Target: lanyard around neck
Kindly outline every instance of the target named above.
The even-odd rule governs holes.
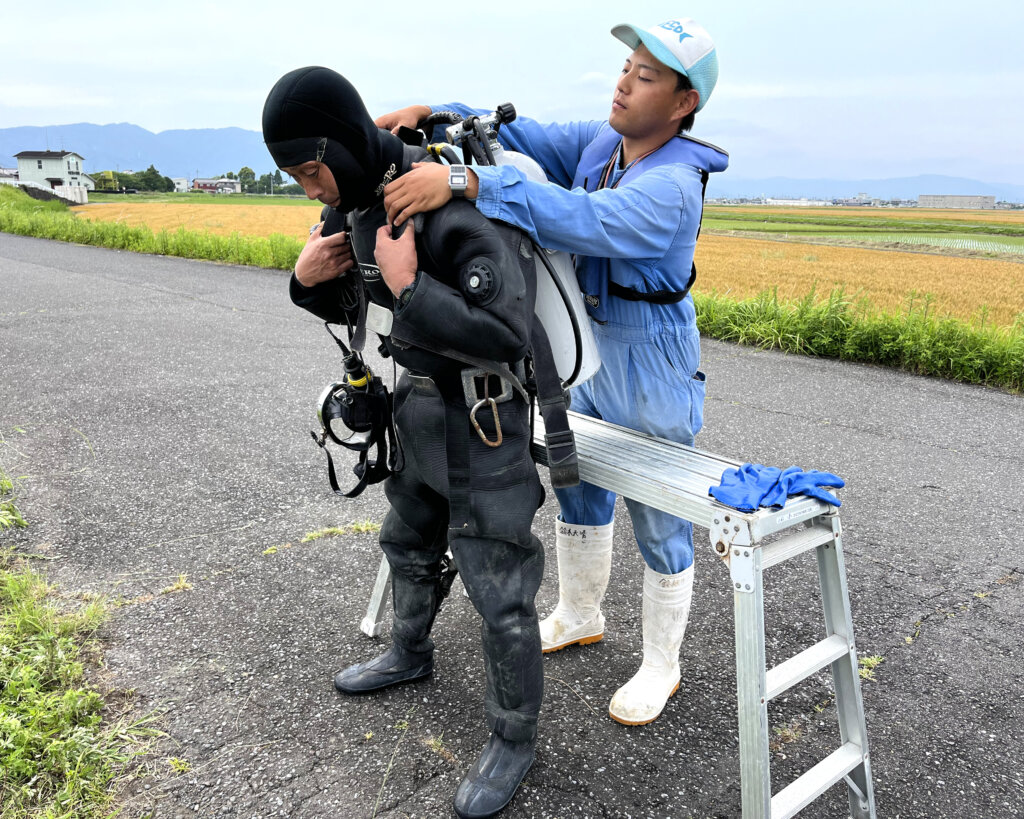
[[[618,161],[623,149],[623,141],[620,140],[613,151],[611,156],[605,165],[601,175],[598,190],[608,187],[612,189],[616,188],[625,175],[634,165],[654,152],[657,148],[651,150],[629,162],[612,184],[608,184],[614,168]]]

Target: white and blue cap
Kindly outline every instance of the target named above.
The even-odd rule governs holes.
[[[718,76],[718,60],[714,43],[706,30],[691,18],[668,20],[645,30],[626,24],[617,25],[610,31],[613,35],[634,50],[642,43],[658,61],[689,78],[690,83],[699,94],[699,102],[695,110],[699,111],[705,105],[715,86]]]

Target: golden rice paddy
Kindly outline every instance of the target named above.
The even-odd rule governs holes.
[[[963,222],[984,222],[1024,226],[1024,210],[977,210],[913,208],[839,207],[786,207],[745,205],[741,207],[729,206],[707,206],[706,213],[725,220],[733,213],[763,213],[780,216],[823,216],[840,219],[845,218],[880,220],[934,221]]]
[[[842,286],[848,296],[867,298],[874,307],[891,312],[903,312],[914,292],[919,306],[925,293],[930,295],[932,315],[950,315],[970,321],[984,309],[991,324],[1010,326],[1024,310],[1024,264],[998,260],[717,236],[705,233],[700,239],[696,260],[699,272],[697,290],[738,298],[751,297],[766,289],[777,288],[781,301],[798,300],[813,289],[823,298],[836,286]],[[73,209],[83,218],[115,221],[130,225],[146,225],[153,229],[204,231],[224,235],[267,236],[274,232],[305,240],[309,226],[319,220],[320,205],[299,206],[168,203],[115,203],[87,205]],[[999,211],[955,211],[927,210],[928,218],[970,219],[1024,221],[1024,213]],[[835,215],[839,209],[773,208],[769,212],[803,214],[819,212]],[[884,210],[885,218],[919,218],[925,211]],[[842,213],[866,210],[877,216],[878,209],[842,209]]]
[[[871,249],[701,235],[696,256],[698,272],[697,289],[739,299],[753,296],[766,289],[777,287],[780,301],[798,300],[813,288],[823,298],[836,286],[842,286],[849,297],[866,297],[874,307],[890,312],[903,312],[913,292],[918,294],[916,304],[920,305],[926,292],[932,297],[930,313],[937,316],[949,315],[971,321],[984,308],[991,324],[1009,326],[1024,309],[1024,264],[1007,261]]]
[[[163,229],[174,231],[180,228],[197,232],[207,232],[227,236],[236,233],[247,236],[265,237],[277,233],[305,240],[311,225],[317,223],[322,206],[311,201],[308,206],[211,204],[193,203],[161,203],[157,202],[119,203],[85,205],[72,208],[80,218],[117,222],[131,226],[145,225],[156,231]]]

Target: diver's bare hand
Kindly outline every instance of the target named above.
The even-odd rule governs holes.
[[[400,126],[415,129],[419,123],[431,114],[431,109],[424,105],[413,105],[383,115],[375,119],[375,126],[386,129],[396,134]]]
[[[392,229],[389,223],[378,229],[376,237],[375,258],[383,279],[396,298],[404,288],[415,281],[418,262],[412,225],[403,231],[398,239],[392,239]]]
[[[353,267],[354,261],[351,245],[346,232],[342,232],[325,237],[321,235],[323,227],[322,221],[312,231],[296,262],[295,275],[300,284],[306,287],[310,287],[338,277]]]

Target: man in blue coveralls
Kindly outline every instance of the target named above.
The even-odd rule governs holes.
[[[552,184],[529,180],[513,165],[450,170],[439,164],[425,164],[387,186],[384,200],[390,217],[397,225],[458,195],[474,200],[479,212],[527,230],[542,246],[576,254],[576,272],[591,318],[603,366],[591,380],[572,389],[573,410],[691,446],[702,424],[706,377],[699,370],[699,337],[691,295],[694,252],[708,173],[725,170],[729,161],[724,151],[685,135],[714,88],[718,73],[717,53],[708,32],[691,19],[668,20],[645,30],[627,24],[614,27],[611,33],[632,48],[617,82],[608,121],[543,124],[522,117],[501,128],[500,139],[506,149],[528,154],[541,165]],[[656,719],[680,683],[679,653],[690,609],[694,556],[691,523],[627,499],[636,538],[646,565],[643,586],[643,662],[638,672],[616,692],[608,708],[611,718],[631,726]],[[540,625],[544,652],[600,641],[605,626],[600,606],[610,575],[615,494],[584,482],[575,488],[556,490],[560,506],[556,535],[560,590],[558,606]],[[462,105],[410,106],[377,119],[383,128],[414,127],[434,110],[453,110],[464,116],[486,112]]]

